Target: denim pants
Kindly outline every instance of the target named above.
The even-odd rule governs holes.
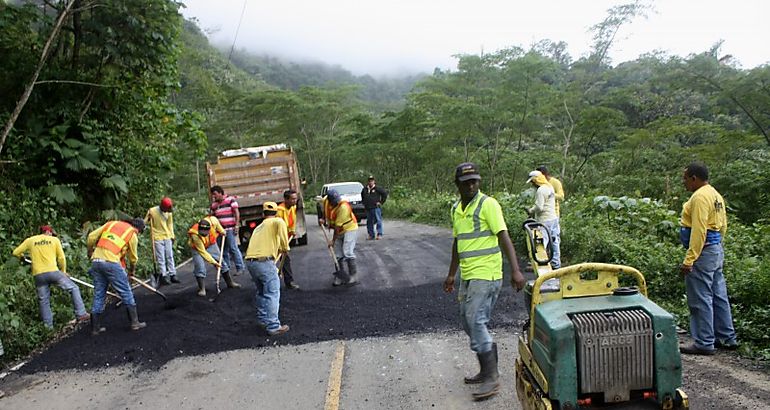
[[[347,260],[356,258],[355,253],[355,248],[357,240],[357,230],[350,231],[344,232],[342,236],[336,239],[334,245],[335,256],[339,259],[343,259]]]
[[[244,269],[244,264],[243,257],[237,243],[235,232],[234,228],[226,228],[226,241],[223,260],[223,272],[225,265],[230,266],[234,266],[237,271],[240,271]],[[221,239],[217,241],[221,244]]]
[[[377,236],[383,236],[382,211],[380,207],[370,209],[366,209],[367,216],[366,221],[367,226],[367,230],[369,238],[375,238],[375,222],[376,224],[376,230]]]
[[[559,218],[557,218],[552,220],[541,222],[544,226],[546,226],[550,233],[552,244],[552,251],[553,253],[551,261],[551,265],[553,269],[557,269],[561,267],[560,250],[560,222]]]
[[[93,279],[94,291],[94,296],[92,308],[92,313],[97,314],[101,314],[104,310],[105,299],[108,285],[112,285],[126,306],[134,306],[136,305],[132,291],[128,282],[128,277],[126,272],[120,263],[93,261],[89,273]]]
[[[700,255],[693,265],[692,271],[685,276],[687,300],[690,313],[690,331],[696,347],[707,350],[713,349],[715,340],[725,344],[733,344],[737,342],[727,293],[726,284],[723,274],[724,253],[721,243],[704,247]]]
[[[458,292],[458,298],[460,302],[460,316],[463,329],[470,338],[470,346],[471,350],[477,353],[484,353],[491,350],[493,340],[487,328],[487,324],[490,319],[491,313],[495,304],[502,286],[502,279],[493,281],[473,279],[474,280],[461,280]]]
[[[260,325],[265,327],[268,332],[273,332],[278,330],[281,326],[278,315],[279,311],[280,291],[280,280],[277,267],[273,260],[261,261],[247,260],[247,268],[256,286],[255,304],[257,320]]]
[[[78,317],[85,315],[86,312],[78,286],[60,271],[52,271],[39,274],[34,276],[34,280],[39,303],[40,315],[46,327],[53,328],[53,316],[50,305],[50,285],[54,284],[66,291],[69,292],[72,300],[74,315]]]
[[[172,239],[164,239],[162,240],[157,240],[153,241],[154,252],[157,266],[161,277],[176,276],[176,269],[174,259],[174,253]]]
[[[193,250],[192,255],[194,270],[193,272],[195,277],[204,278],[207,276],[207,272],[206,263],[207,263],[197,250]],[[219,246],[215,243],[210,245],[206,250],[212,257],[214,260],[219,261]],[[221,272],[229,272],[229,266],[226,260],[226,256],[222,258],[222,263]]]

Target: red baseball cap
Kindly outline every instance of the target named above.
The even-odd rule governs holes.
[[[48,225],[44,225],[39,228],[41,233],[51,233],[52,235],[56,235],[56,233],[52,226]]]

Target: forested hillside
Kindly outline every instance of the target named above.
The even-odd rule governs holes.
[[[577,58],[567,55],[564,42],[544,40],[526,48],[514,46],[488,54],[460,56],[456,70],[439,71],[420,79],[399,104],[392,104],[410,78],[384,86],[365,77],[352,78],[342,70],[288,65],[273,58],[236,53],[232,62],[209,44],[194,23],[182,21],[176,3],[165,0],[102,0],[97,8],[82,0],[62,18],[63,29],[52,37],[49,57],[40,65],[40,57],[67,2],[0,6],[0,122],[13,125],[0,146],[0,235],[4,264],[0,270],[0,336],[14,357],[52,336],[39,324],[29,271],[9,255],[14,246],[44,223],[56,225],[78,270],[87,267],[83,235],[95,224],[119,214],[141,215],[166,192],[180,199],[178,230],[203,211],[198,191],[205,161],[223,149],[286,142],[296,149],[311,195],[322,183],[338,180],[363,180],[371,173],[393,193],[384,214],[444,224],[455,193],[451,174],[456,164],[470,159],[482,166],[482,190],[496,196],[504,207],[512,236],[519,242],[523,208],[532,201],[525,177],[534,167],[545,164],[564,181],[567,199],[563,207],[562,257],[569,263],[588,261],[622,263],[640,268],[649,281],[652,298],[677,314],[681,326],[688,326],[683,283],[676,269],[684,253],[677,239],[678,214],[688,195],[681,184],[682,168],[693,159],[705,162],[711,170],[713,184],[727,200],[730,220],[725,271],[744,354],[770,357],[770,337],[762,330],[770,325],[770,262],[765,256],[770,250],[770,66],[746,69],[720,53],[719,44],[685,57],[651,53],[616,65],[605,56],[614,41],[613,29],[638,13],[633,7],[611,9],[616,16],[597,25],[591,54]],[[12,114],[39,66],[42,70],[18,119]],[[67,316],[66,297],[57,298],[57,323]]]

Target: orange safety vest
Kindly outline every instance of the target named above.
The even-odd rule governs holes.
[[[120,221],[113,221],[106,226],[102,232],[96,246],[104,249],[120,257],[122,265],[125,267],[125,262],[124,258],[128,248],[128,243],[134,235],[138,232],[133,226],[126,222]]]
[[[208,236],[201,238],[204,245],[204,248],[208,248],[211,244],[216,243],[217,237],[218,239],[219,234],[213,224],[212,225]],[[190,241],[192,244],[192,238],[191,240],[192,235],[199,235],[198,228],[198,221],[188,230],[188,236],[190,236]]]
[[[357,220],[353,212],[352,207],[349,202],[345,201],[340,201],[337,207],[333,207],[327,199],[324,203],[325,207],[324,213],[328,216],[327,221],[328,219],[330,226],[335,226],[335,231],[339,233],[343,230],[344,226],[352,222],[357,225]],[[343,222],[341,226],[331,225],[336,219],[336,212],[339,207],[345,205],[346,205],[349,210],[351,218],[347,221]]]

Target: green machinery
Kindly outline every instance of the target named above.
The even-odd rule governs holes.
[[[597,407],[637,401],[655,402],[663,409],[689,409],[688,397],[681,389],[681,361],[673,316],[647,298],[646,281],[638,270],[626,266],[597,263],[585,263],[551,270],[550,236],[546,227],[529,219],[524,223],[530,260],[537,277],[525,287],[530,318],[519,341],[519,356],[515,364],[517,394],[525,410],[573,409]],[[620,276],[629,276],[637,286],[621,287]]]

